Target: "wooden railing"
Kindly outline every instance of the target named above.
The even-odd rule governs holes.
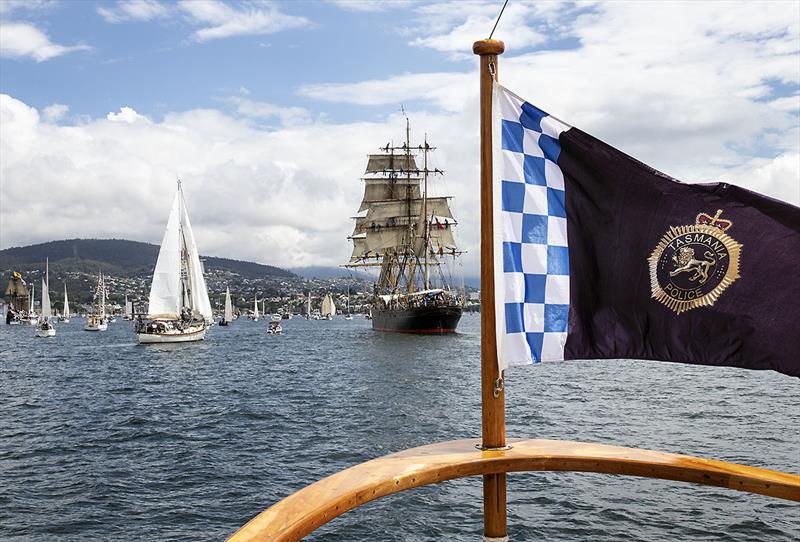
[[[635,476],[694,483],[720,487],[800,502],[800,475],[791,474],[719,461],[624,447],[568,441],[525,439],[510,440],[511,449],[483,451],[476,448],[477,440],[457,440],[414,448],[372,460],[346,469],[306,487],[277,503],[255,517],[228,539],[233,542],[256,541],[284,542],[295,541],[349,510],[381,497],[413,488],[463,477],[522,471],[573,471]]]

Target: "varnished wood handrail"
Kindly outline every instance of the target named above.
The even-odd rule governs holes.
[[[785,473],[726,462],[624,447],[568,441],[531,439],[527,440],[511,440],[512,448],[504,451],[483,451],[476,449],[477,440],[457,440],[414,448],[372,460],[346,469],[302,489],[272,506],[251,520],[228,539],[233,542],[256,541],[285,542],[296,541],[343,513],[380,497],[413,488],[458,478],[496,473],[528,471],[574,471],[636,476],[695,483],[732,489],[800,502],[800,475]]]

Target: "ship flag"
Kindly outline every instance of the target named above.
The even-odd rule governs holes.
[[[554,118],[495,82],[493,94],[493,148],[496,318],[500,371],[509,366],[559,360],[625,358],[773,370],[792,376],[800,375],[800,208],[726,183],[686,184],[659,172],[582,131]]]

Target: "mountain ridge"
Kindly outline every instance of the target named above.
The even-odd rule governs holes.
[[[46,258],[50,260],[51,267],[92,272],[100,271],[121,276],[144,276],[152,274],[160,247],[154,244],[123,239],[76,239],[57,240],[19,247],[10,247],[0,251],[0,270],[7,271],[11,270],[26,271],[33,269],[41,269]],[[275,266],[222,257],[201,256],[206,268],[236,273],[246,278],[278,277],[297,278],[295,273]]]

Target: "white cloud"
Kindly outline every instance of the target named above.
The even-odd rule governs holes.
[[[54,122],[62,119],[66,114],[70,110],[68,106],[64,104],[52,104],[45,107],[42,112],[45,119],[49,122]]]
[[[201,252],[291,267],[306,265],[334,265],[345,262],[350,250],[346,236],[352,226],[350,218],[361,198],[361,180],[366,154],[394,134],[402,134],[403,122],[398,117],[384,123],[310,124],[267,130],[215,110],[204,109],[166,114],[163,120],[146,122],[132,109],[124,107],[117,113],[78,125],[62,126],[47,122],[35,109],[8,95],[0,95],[0,185],[1,247],[39,242],[53,238],[55,230],[62,237],[119,237],[159,243],[177,175],[184,181],[190,213]],[[29,216],[48,216],[54,220],[30,222]],[[30,193],[40,194],[35,203],[30,202]]]
[[[411,45],[430,48],[447,53],[454,59],[466,59],[472,56],[471,47],[476,40],[488,37],[497,18],[500,4],[477,1],[458,0],[421,6],[417,10],[411,26],[405,28],[404,34],[419,35],[410,42]],[[511,2],[506,8],[497,32],[504,30],[501,26],[506,21],[514,21],[514,29],[510,32],[501,32],[508,47],[518,50],[546,42],[552,27],[551,23],[559,19],[545,17],[553,8],[549,2],[526,3],[522,2]],[[562,17],[574,9],[571,5],[555,3]]]
[[[418,2],[418,0],[328,0],[329,3],[333,4],[342,9],[350,11],[363,12],[379,12],[397,9],[405,8]]]
[[[130,21],[147,21],[168,16],[171,13],[169,7],[156,0],[126,0],[118,2],[112,6],[108,5],[102,5],[97,7],[97,11],[107,22],[116,23]]]
[[[90,46],[84,45],[65,46],[52,43],[46,34],[31,24],[18,22],[0,22],[0,55],[12,58],[22,58],[29,57],[34,59],[39,63],[70,52],[82,50],[90,50]]]
[[[241,9],[236,9],[220,1],[214,0],[183,0],[178,4],[180,9],[196,24],[207,25],[191,34],[194,40],[200,42],[240,35],[255,35],[270,34],[291,28],[296,28],[310,25],[310,21],[304,17],[285,14],[279,11],[275,5],[260,3],[254,3],[244,4]]]
[[[144,116],[139,114],[132,108],[127,106],[123,106],[118,113],[110,112],[106,115],[107,120],[114,122],[122,122],[130,124],[141,122],[149,123],[150,121]]]
[[[2,0],[0,3],[0,15],[5,15],[16,11],[20,11],[24,10],[31,11],[47,9],[55,5],[57,3],[53,0]]]
[[[414,100],[426,101],[442,109],[450,111],[462,110],[468,97],[474,94],[473,74],[440,72],[397,75],[384,80],[371,80],[354,83],[305,85],[300,88],[300,94],[323,101],[352,103],[360,105],[397,105]]]
[[[239,114],[246,117],[257,119],[264,119],[277,118],[282,125],[308,124],[311,120],[310,112],[306,109],[301,107],[281,107],[270,103],[255,101],[236,96],[222,98],[222,100],[234,106]]]

